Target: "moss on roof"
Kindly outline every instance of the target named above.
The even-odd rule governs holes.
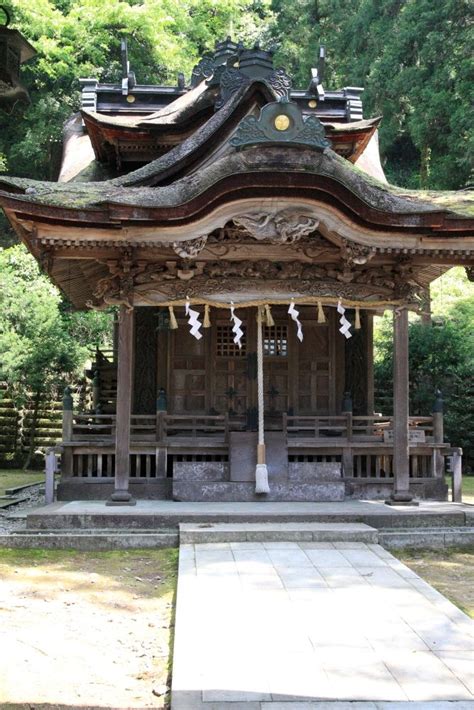
[[[445,192],[409,191],[379,181],[327,148],[323,153],[307,148],[262,144],[239,150],[231,146],[229,139],[238,122],[236,111],[245,99],[251,104],[260,93],[265,101],[273,100],[270,90],[262,82],[254,81],[240,88],[229,100],[222,109],[212,116],[201,129],[170,151],[140,169],[119,178],[97,182],[55,183],[34,181],[22,178],[0,177],[0,205],[3,194],[26,202],[78,210],[84,210],[104,207],[108,204],[124,204],[140,207],[167,207],[185,204],[214,185],[233,175],[264,172],[307,173],[336,180],[370,208],[389,214],[413,214],[444,212],[458,218],[474,218],[474,191]],[[196,160],[197,156],[212,155],[221,142],[219,157],[203,166]],[[189,172],[173,182],[173,176],[185,170]],[[20,190],[25,193],[20,196],[14,194]],[[153,187],[164,180],[168,183]]]

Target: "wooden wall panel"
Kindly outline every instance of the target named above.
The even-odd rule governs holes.
[[[133,414],[153,414],[156,410],[157,384],[157,373],[156,369],[157,357],[157,309],[152,307],[136,307],[135,312],[135,334],[134,341],[135,345],[134,368],[134,381]]]

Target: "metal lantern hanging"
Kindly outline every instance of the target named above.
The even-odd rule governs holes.
[[[20,70],[21,64],[32,58],[37,53],[34,49],[18,30],[9,29],[10,15],[5,7],[0,6],[0,31],[0,109],[10,113],[18,101],[29,102],[28,92],[20,82]]]

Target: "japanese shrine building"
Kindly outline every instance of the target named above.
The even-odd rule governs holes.
[[[137,85],[123,48],[124,77],[120,86],[83,80],[83,111],[67,125],[63,165],[58,184],[0,176],[0,203],[17,234],[77,309],[118,307],[118,330],[114,352],[96,354],[92,411],[74,412],[71,396],[65,398],[60,499],[107,499],[113,504],[127,504],[140,497],[204,501],[257,499],[311,501],[388,497],[397,502],[408,502],[414,497],[445,498],[444,461],[451,447],[444,441],[441,411],[409,418],[408,310],[423,311],[423,297],[431,281],[455,264],[474,268],[474,228],[471,193],[416,193],[387,185],[379,161],[376,129],[380,119],[363,120],[360,88],[325,91],[320,66],[306,89],[294,89],[284,70],[274,68],[271,54],[258,48],[245,49],[226,40],[196,66],[188,86],[181,75],[175,88]],[[374,413],[372,322],[385,308],[394,310],[394,412]]]

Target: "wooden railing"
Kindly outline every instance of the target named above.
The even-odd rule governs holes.
[[[212,440],[224,443],[228,443],[229,437],[229,419],[228,415],[172,415],[167,414],[163,416],[163,435],[165,441],[180,439],[190,439],[194,442],[199,440],[206,441]]]
[[[229,436],[229,419],[227,415],[171,415],[160,411],[155,415],[131,415],[131,444],[148,443],[158,445],[166,445],[172,442],[181,442],[186,441],[192,444],[199,442],[208,442],[227,444]],[[116,416],[105,414],[78,414],[73,416],[71,442],[91,442],[113,443],[115,439],[115,428]]]
[[[115,415],[101,414],[74,414],[72,420],[72,432],[71,441],[83,441],[100,440],[113,442],[115,439],[115,423],[116,419]]]
[[[289,443],[296,440],[304,442],[312,441],[327,442],[335,439],[353,442],[391,443],[390,435],[393,430],[393,418],[381,416],[354,416],[350,413],[342,415],[332,416],[317,416],[283,415],[283,431]],[[433,417],[409,417],[409,430],[411,443],[429,443],[433,441]]]
[[[336,416],[315,416],[283,415],[282,434],[288,445],[289,462],[314,461],[341,462],[345,480],[369,480],[375,482],[393,478],[393,418],[380,416],[355,416],[348,413]],[[130,478],[158,478],[166,476],[168,462],[179,455],[193,456],[193,460],[211,460],[213,456],[228,456],[230,418],[225,415],[175,415],[157,411],[157,415],[132,415],[131,420]],[[64,436],[64,475],[82,478],[110,479],[115,474],[115,414],[71,414],[72,419],[71,437]],[[449,447],[435,431],[433,417],[410,417],[410,478],[421,479],[443,477]]]

